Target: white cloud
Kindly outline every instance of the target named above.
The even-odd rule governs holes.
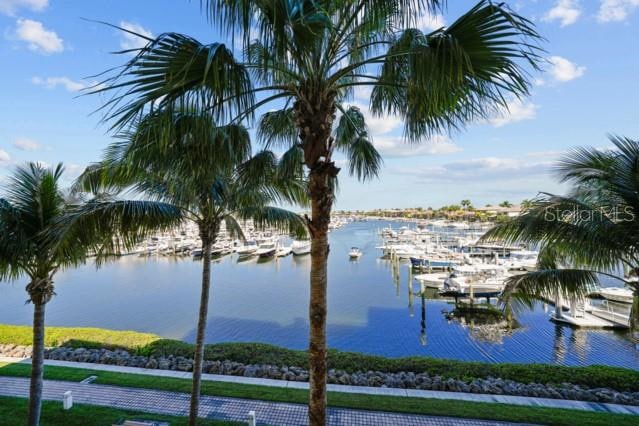
[[[580,66],[560,56],[552,56],[547,59],[551,65],[549,72],[554,79],[559,82],[566,82],[583,76],[586,70],[586,66]]]
[[[429,14],[425,14],[418,18],[417,17],[416,27],[425,32],[431,32],[441,28],[445,26],[446,24],[444,17],[442,15],[438,14],[433,15]]]
[[[374,137],[379,134],[386,134],[400,128],[403,122],[399,116],[391,115],[380,117],[376,117],[372,115],[368,107],[360,103],[354,103],[350,105],[359,108],[364,116],[370,132]]]
[[[597,15],[597,20],[602,23],[613,22],[620,22],[626,20],[629,14],[639,7],[639,0],[601,0],[600,8]]]
[[[405,140],[400,136],[391,136],[373,137],[373,142],[378,151],[383,155],[389,157],[417,156],[436,155],[440,155],[453,153],[461,151],[461,148],[455,144],[447,137],[441,135],[437,135],[427,140],[417,143],[411,143]]]
[[[354,87],[353,92],[354,98],[357,100],[368,102],[370,99],[372,92],[372,87],[370,86],[366,86],[360,85]]]
[[[410,175],[424,181],[435,182],[464,182],[464,183],[495,180],[501,181],[506,178],[510,180],[529,178],[533,176],[543,176],[549,174],[553,161],[530,161],[530,157],[521,159],[500,157],[481,157],[453,162],[437,166],[412,169],[391,170],[397,174]]]
[[[62,39],[53,31],[46,29],[41,22],[23,18],[17,20],[16,33],[17,38],[28,43],[28,48],[33,51],[41,52],[47,54],[64,52],[64,44]]]
[[[524,102],[518,98],[508,102],[507,108],[503,108],[487,121],[495,127],[501,127],[508,124],[521,121],[534,119],[536,117],[537,105],[529,102]]]
[[[0,0],[0,13],[11,16],[14,16],[18,10],[24,8],[33,11],[41,11],[45,9],[48,5],[48,0]]]
[[[9,164],[11,161],[11,157],[7,151],[0,149],[0,166],[4,166]]]
[[[48,89],[52,89],[56,88],[60,86],[70,92],[77,92],[88,87],[93,87],[98,83],[92,82],[86,82],[73,80],[67,77],[52,77],[42,78],[36,76],[31,79],[32,83],[36,85],[45,87]]]
[[[12,145],[17,149],[24,151],[35,151],[41,149],[42,147],[40,144],[33,140],[28,138],[18,138],[13,141]]]
[[[548,12],[543,18],[544,21],[559,21],[561,28],[572,24],[576,22],[581,14],[581,9],[579,8],[579,4],[577,0],[557,0],[555,6],[551,9]]]
[[[70,179],[72,180],[77,178],[80,174],[84,172],[86,166],[70,163],[72,164],[66,164],[65,167],[65,171],[64,175],[66,179]]]
[[[138,49],[142,48],[146,45],[148,41],[143,38],[127,32],[121,32],[122,38],[120,42],[120,46],[123,50]],[[146,29],[139,24],[131,22],[125,21],[120,21],[120,27],[126,30],[134,32],[146,37],[150,38],[154,37],[151,31]]]

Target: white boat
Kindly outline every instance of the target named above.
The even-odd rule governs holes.
[[[362,256],[363,253],[362,252],[358,247],[352,247],[350,251],[349,252],[349,257],[352,259],[357,259]]]
[[[473,265],[463,265],[455,267],[449,277],[445,280],[443,290],[450,291],[469,296],[477,295],[496,294],[501,292],[505,285],[505,279],[510,276],[505,267],[499,265],[479,264]]]
[[[285,257],[292,253],[292,247],[290,246],[280,246],[276,252],[276,256],[279,257]]]
[[[537,262],[539,253],[537,251],[521,250],[517,250],[515,251],[511,251],[509,256],[507,260],[503,262],[503,265],[507,267],[511,270],[519,270],[532,271],[536,270]]]
[[[311,249],[311,242],[307,240],[297,240],[293,242],[291,247],[293,255],[299,256],[300,255],[304,255],[310,253]]]
[[[475,295],[496,294],[500,293],[504,287],[504,279],[499,277],[457,277],[454,273],[444,282],[444,290],[456,292],[465,295],[471,296]]]
[[[418,281],[426,287],[440,289],[442,289],[445,281],[448,277],[450,273],[443,272],[438,273],[431,273],[415,275],[414,279]]]
[[[250,256],[255,254],[259,247],[255,241],[247,241],[245,245],[236,249],[236,251],[239,256]]]
[[[277,245],[275,242],[271,241],[272,242],[266,242],[260,245],[256,252],[257,256],[261,258],[267,258],[275,256],[277,249]]]
[[[633,293],[631,289],[618,287],[603,287],[599,290],[599,294],[606,299],[617,302],[623,303],[627,303],[631,304],[633,301]]]

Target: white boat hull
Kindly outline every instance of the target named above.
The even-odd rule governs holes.
[[[276,252],[276,256],[279,257],[285,257],[291,254],[292,252],[292,248],[290,247],[282,247]]]
[[[633,294],[631,290],[617,287],[611,288],[602,288],[599,293],[603,298],[616,302],[629,304],[633,303]]]
[[[309,241],[309,243],[299,244],[295,244],[295,242],[292,246],[292,253],[297,256],[309,254],[311,250],[311,246]]]

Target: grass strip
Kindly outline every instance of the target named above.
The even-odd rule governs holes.
[[[502,404],[373,395],[351,394],[335,392],[329,392],[328,401],[330,406],[335,407],[384,411],[428,415],[444,416],[553,425],[581,426],[586,425],[625,426],[636,425],[638,420],[637,416],[564,409],[532,407]],[[56,380],[65,380],[77,382],[91,375],[99,376],[94,383],[189,393],[191,382],[186,379],[170,378],[53,366],[45,366],[45,379]],[[304,404],[308,401],[308,392],[304,390],[219,382],[203,381],[201,394]],[[28,377],[30,372],[30,364],[0,364],[0,376]]]
[[[72,426],[110,426],[123,419],[153,420],[170,422],[171,426],[188,426],[188,418],[144,413],[107,407],[79,404],[75,404],[71,410],[63,410],[61,402],[49,401],[43,401],[41,420],[41,426],[55,425]],[[0,397],[0,423],[4,426],[22,426],[26,424],[28,407],[26,398],[6,397]],[[206,426],[223,426],[239,425],[243,423],[204,419],[200,419],[197,425]]]

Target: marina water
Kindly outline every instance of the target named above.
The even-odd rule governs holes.
[[[455,308],[451,301],[439,299],[435,291],[420,293],[418,285],[409,286],[408,268],[402,265],[397,276],[390,261],[380,258],[378,230],[390,224],[384,221],[353,222],[330,233],[328,341],[331,348],[395,357],[416,355],[489,362],[546,363],[573,365],[603,364],[639,369],[639,352],[626,331],[575,329],[549,321],[548,316],[553,308],[540,303],[517,314],[518,327],[512,330],[486,323],[478,318],[452,318],[447,314]],[[96,327],[156,333],[164,337],[192,342],[194,338],[200,285],[201,263],[188,258],[126,256],[97,270],[92,263],[57,274],[56,296],[47,307],[47,324],[53,326]],[[308,337],[308,280],[310,256],[280,258],[261,263],[254,259],[239,263],[235,254],[214,262],[207,342],[264,342],[296,349],[305,349]],[[25,281],[0,284],[0,323],[31,324],[32,306],[26,304]],[[350,261],[348,254],[352,246],[358,246],[364,254],[357,260]]]

